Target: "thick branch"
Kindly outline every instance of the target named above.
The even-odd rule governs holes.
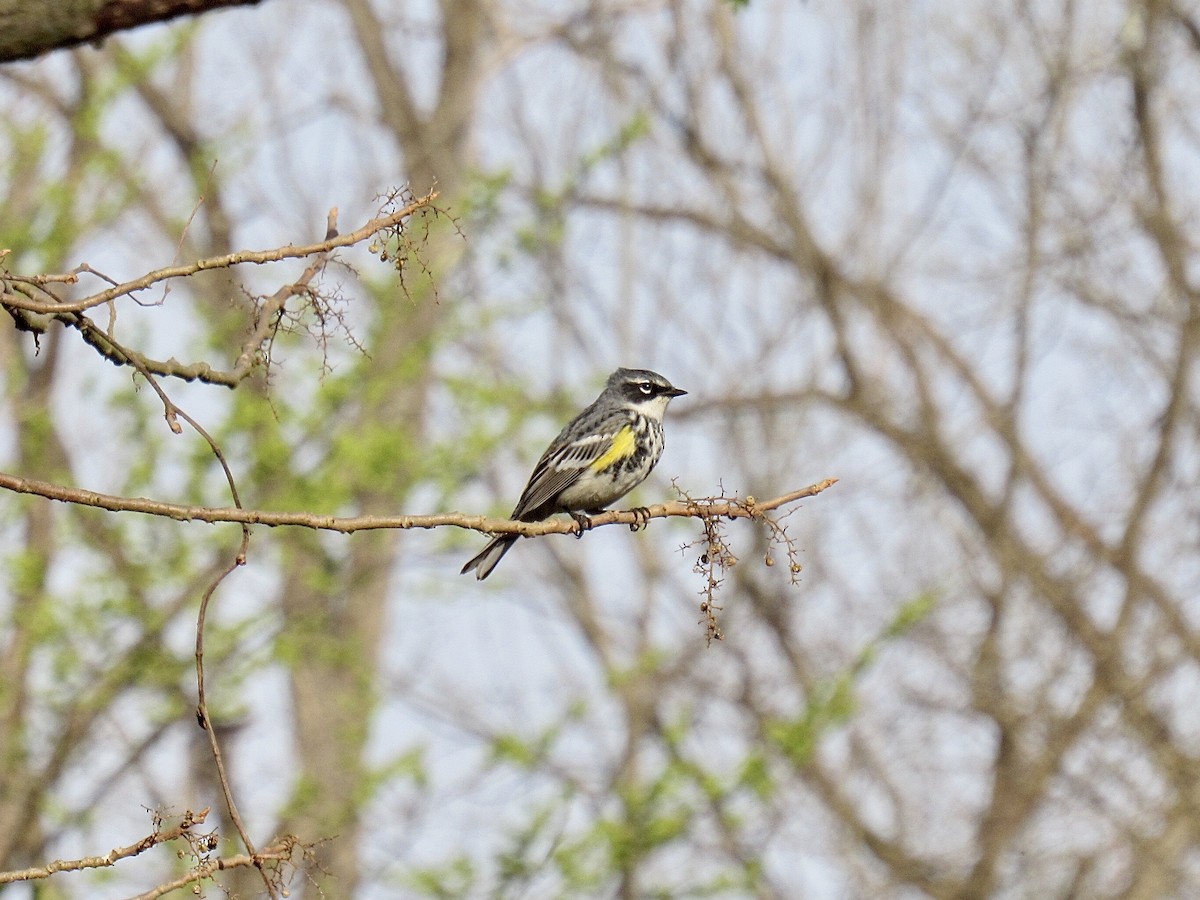
[[[59,501],[117,512],[135,512],[183,521],[300,527],[345,533],[381,529],[427,529],[448,526],[495,534],[516,534],[527,536],[577,533],[578,525],[570,519],[557,518],[531,523],[454,512],[426,515],[340,517],[303,512],[262,511],[249,509],[188,506],[144,498],[133,498],[110,495],[12,475],[0,472],[0,488]],[[764,513],[824,491],[838,481],[835,477],[769,500],[698,499],[672,502],[647,507],[645,511],[609,511],[590,517],[594,527],[613,524],[638,525],[648,519],[674,517],[712,518],[758,518]]]
[[[223,7],[258,4],[259,0],[52,0],[0,0],[0,62],[34,58],[52,50],[100,40],[112,33],[185,15],[192,15]]]

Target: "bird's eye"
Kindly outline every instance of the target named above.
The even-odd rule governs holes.
[[[651,383],[646,381],[638,383],[638,388],[642,394],[646,395],[650,395],[653,390]]]

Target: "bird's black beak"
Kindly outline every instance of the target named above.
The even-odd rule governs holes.
[[[684,390],[677,388],[673,387],[665,392],[668,397],[672,398],[685,395],[689,392]]]

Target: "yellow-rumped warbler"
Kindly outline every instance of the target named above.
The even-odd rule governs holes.
[[[648,370],[619,368],[610,377],[598,398],[564,427],[539,460],[510,518],[526,522],[540,521],[560,511],[576,517],[581,535],[588,522],[585,513],[596,514],[625,495],[649,476],[664,449],[663,420],[670,399],[688,393],[673,386],[665,377]],[[520,536],[513,534],[497,535],[462,568],[462,575],[475,569],[477,580],[485,579]]]

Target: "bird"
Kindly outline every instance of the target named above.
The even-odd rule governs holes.
[[[588,516],[597,514],[645,480],[660,459],[664,446],[663,419],[671,399],[688,394],[658,373],[645,369],[619,368],[609,376],[601,394],[563,428],[539,459],[510,517],[521,522],[541,521],[560,511],[571,515],[579,525],[578,535],[591,526]],[[479,581],[487,577],[520,536],[513,533],[495,535],[481,551],[463,566],[460,575],[473,571]]]

